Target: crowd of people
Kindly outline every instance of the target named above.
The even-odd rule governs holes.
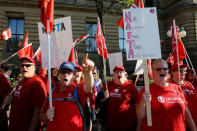
[[[15,87],[12,88],[8,72],[8,68],[6,64],[1,65],[0,82],[0,103],[1,107],[0,112],[0,131],[7,131],[62,131],[66,130],[71,131],[152,131],[184,131],[188,130],[192,131],[196,131],[197,123],[197,110],[196,106],[197,100],[197,77],[194,69],[188,69],[187,65],[183,64],[173,64],[169,69],[167,62],[162,59],[157,59],[152,62],[152,83],[150,83],[149,93],[145,92],[145,88],[139,89],[137,83],[139,83],[140,87],[143,86],[143,77],[140,77],[139,82],[131,80],[129,80],[127,72],[123,66],[115,66],[113,70],[113,80],[105,83],[99,78],[98,71],[93,61],[88,59],[88,54],[85,54],[83,60],[82,65],[75,65],[70,62],[64,62],[57,68],[51,68],[52,102],[52,107],[49,106],[49,87],[48,74],[44,73],[36,74],[36,64],[35,60],[27,56],[20,58],[20,71],[22,75],[22,78]],[[151,108],[152,126],[148,126],[147,122],[146,107],[147,102],[151,102]],[[9,110],[9,116],[5,113]],[[171,77],[168,76],[170,72]]]

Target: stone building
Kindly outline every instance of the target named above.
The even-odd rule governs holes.
[[[18,43],[20,39],[22,43],[27,31],[29,34],[29,43],[33,43],[34,53],[39,46],[38,25],[37,25],[40,20],[40,10],[38,7],[38,0],[0,0],[0,30],[1,32],[6,29],[10,26],[12,27],[12,39],[7,41],[0,40],[0,62],[15,53],[15,52],[20,49]],[[173,19],[175,19],[178,26],[182,27],[183,26],[187,33],[187,37],[183,38],[183,42],[190,57],[195,67],[197,66],[196,58],[197,54],[195,51],[197,48],[196,42],[197,36],[197,0],[145,0],[145,6],[156,6],[157,8],[159,25],[160,37],[164,42],[165,44],[161,46],[162,48],[162,56],[165,60],[171,50],[171,38],[167,38],[166,32],[168,31]],[[95,6],[94,0],[55,0],[55,18],[71,16],[72,21],[72,25],[73,39],[74,39],[84,34],[90,34],[89,38],[85,41],[77,45],[77,50],[79,58],[79,62],[81,65],[81,60],[84,52],[88,52],[91,60],[92,58],[98,67],[102,69],[101,58],[97,53],[94,43],[94,35],[96,26],[97,16],[97,12]],[[106,14],[104,16],[104,28],[105,36],[107,47],[109,53],[119,52],[122,51],[123,53],[124,65],[129,73],[132,73],[134,69],[136,61],[126,61],[125,54],[124,43],[123,45],[124,38],[120,33],[121,31],[116,24],[117,20],[122,16],[122,12],[116,8],[111,10]],[[17,55],[8,61],[9,65],[18,68],[18,67],[13,65],[17,65],[18,59],[19,59]],[[109,65],[107,60],[107,74],[109,75]],[[111,3],[109,2],[105,2],[104,5],[107,6]]]

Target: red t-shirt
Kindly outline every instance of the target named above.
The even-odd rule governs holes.
[[[137,101],[138,94],[139,94],[136,87],[130,82],[128,81],[126,82],[120,86],[115,84],[114,82],[109,82],[107,83],[109,94],[109,101],[107,113],[106,118],[106,125],[108,130],[118,131],[122,130],[127,131],[135,130],[137,122],[136,112],[135,107],[135,105]]]
[[[167,86],[159,86],[153,83],[151,84],[150,84],[151,104],[152,122],[152,126],[148,126],[147,123],[147,117],[145,117],[142,121],[142,131],[184,131],[186,130],[185,125],[185,108],[187,103],[185,99],[184,95],[179,87],[175,84],[171,84],[171,83]],[[139,104],[145,91],[145,89],[143,88],[139,95],[138,104]]]
[[[54,100],[52,104],[55,109],[55,114],[54,118],[52,122],[48,121],[47,126],[47,131],[83,131],[83,123],[81,115],[78,107],[76,103],[75,102],[67,101],[56,101]],[[56,87],[56,88],[53,93],[53,98],[74,98],[73,95],[75,89],[75,85],[74,83],[64,91],[63,92],[59,92],[59,87]],[[78,85],[77,87],[77,91],[80,103],[81,103],[83,109],[87,98],[88,94],[85,93],[83,89],[83,86]],[[47,102],[43,105],[42,112],[46,112],[48,108],[48,101],[45,101]]]
[[[1,105],[4,98],[11,90],[11,87],[8,80],[3,74],[3,73],[0,72],[0,105]]]
[[[181,88],[183,92],[188,103],[188,107],[189,109],[195,124],[197,127],[197,92],[194,87],[191,83],[187,81],[183,81],[183,84],[181,84]],[[172,82],[174,83],[173,80]]]
[[[193,79],[188,79],[187,77],[186,81],[189,81],[191,83],[193,83],[191,84],[195,87],[193,88],[197,88],[197,78]]]
[[[32,115],[35,108],[41,108],[42,105],[46,97],[46,89],[45,84],[38,76],[34,76],[34,77],[28,79],[24,79],[20,81],[13,94],[13,100],[11,105],[10,120],[10,124],[9,131],[27,131],[30,125],[32,119]]]

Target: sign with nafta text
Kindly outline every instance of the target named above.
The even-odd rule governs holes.
[[[124,29],[126,41],[126,46],[127,60],[147,59],[154,59],[161,58],[161,54],[160,41],[159,34],[157,16],[156,9],[155,7],[153,8],[136,8],[124,9],[123,13],[124,21]]]
[[[70,17],[65,17],[57,19],[54,20],[54,24],[53,29],[50,36],[50,45],[51,61],[50,59],[51,64],[51,68],[55,68],[59,67],[61,63],[67,61],[72,47],[73,40],[72,36],[72,32],[71,17],[69,16]],[[48,47],[47,34],[45,31],[43,24],[40,21],[38,24],[39,36],[41,52],[42,62],[42,68],[48,68]]]
[[[110,74],[113,74],[113,68],[116,66],[123,66],[123,64],[122,53],[120,52],[116,52],[118,53],[113,53],[109,54],[109,60],[110,70]]]

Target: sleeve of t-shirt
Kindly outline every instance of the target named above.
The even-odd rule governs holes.
[[[32,101],[35,108],[41,108],[45,100],[46,96],[46,88],[44,82],[40,81],[37,81],[31,85],[33,86],[32,89]]]
[[[42,104],[41,112],[43,113],[47,112],[47,111],[49,108],[49,102],[48,97],[46,97],[43,105]]]
[[[187,99],[186,99],[184,94],[182,90],[182,89],[177,86],[178,91],[180,96],[184,102],[186,107],[188,103],[187,104]]]
[[[2,74],[0,74],[0,84],[1,82],[0,87],[0,96],[2,99],[11,91],[11,87],[7,78]]]
[[[141,90],[139,96],[138,97],[137,104],[139,105],[142,99],[143,95],[145,91],[145,88],[141,88],[143,89]]]

